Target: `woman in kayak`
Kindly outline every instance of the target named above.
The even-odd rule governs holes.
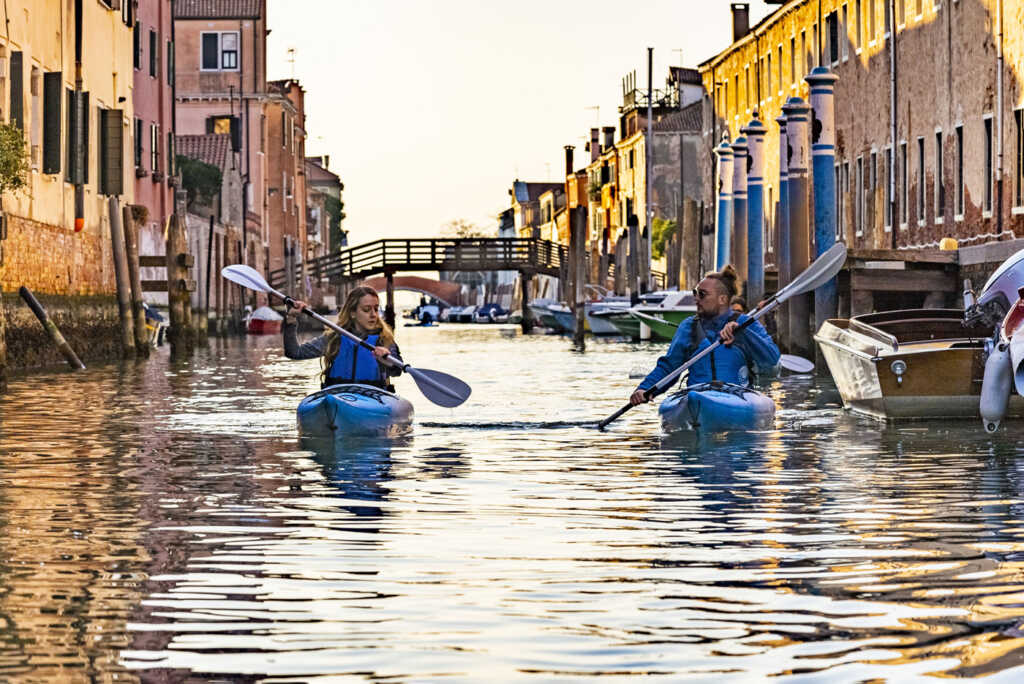
[[[375,386],[390,392],[395,391],[389,379],[402,373],[401,369],[393,366],[384,358],[390,355],[400,359],[400,353],[391,328],[379,317],[379,299],[376,291],[368,287],[357,287],[349,293],[338,316],[338,325],[374,346],[373,353],[344,336],[332,331],[299,345],[296,336],[296,314],[308,306],[305,302],[296,301],[286,317],[282,328],[286,358],[298,360],[322,357],[322,387],[352,382]]]
[[[750,317],[731,308],[731,301],[737,294],[737,274],[731,265],[726,265],[721,271],[708,273],[694,291],[697,314],[686,319],[679,325],[666,354],[658,359],[655,367],[639,385],[630,397],[630,403],[634,405],[650,401],[647,392],[659,381],[716,340],[721,340],[723,344],[689,368],[688,385],[717,381],[749,386],[752,372],[771,372],[780,361],[780,352],[762,325],[757,320],[741,331],[736,329]]]

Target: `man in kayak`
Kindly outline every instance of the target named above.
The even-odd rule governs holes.
[[[286,317],[282,328],[286,358],[298,360],[322,357],[322,389],[335,384],[356,383],[375,386],[390,392],[394,391],[390,378],[401,374],[402,370],[391,365],[385,358],[390,355],[400,359],[400,353],[391,329],[379,316],[379,296],[371,287],[358,287],[350,292],[338,316],[337,324],[375,347],[373,353],[349,339],[332,331],[299,345],[296,336],[296,315],[308,306],[305,302],[296,301]]]
[[[717,381],[749,386],[753,372],[771,372],[780,361],[780,352],[762,325],[757,320],[737,334],[736,329],[749,317],[732,309],[731,300],[737,293],[737,272],[728,264],[719,272],[708,273],[694,291],[697,314],[686,319],[679,325],[666,354],[658,359],[655,367],[638,386],[630,397],[630,403],[634,405],[650,401],[647,392],[659,381],[716,340],[721,340],[723,344],[689,368],[688,385]]]

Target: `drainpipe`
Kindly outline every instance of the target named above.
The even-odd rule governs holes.
[[[1004,63],[1003,46],[1003,0],[997,0],[997,31],[998,35],[996,44],[997,52],[997,106],[996,179],[995,183],[996,197],[996,229],[997,235],[1001,236],[1003,231],[1003,96],[1003,67]]]
[[[84,227],[84,169],[89,159],[82,159],[84,147],[84,140],[89,131],[82,131],[83,115],[82,91],[83,81],[82,77],[83,27],[83,0],[75,0],[74,6],[75,44],[75,99],[74,126],[76,130],[76,139],[79,149],[75,151],[74,198],[75,223],[74,228],[75,232],[81,231]]]
[[[896,25],[895,0],[888,0],[891,20],[889,52],[890,60],[890,85],[891,169],[889,174],[891,246],[895,250],[897,246],[898,222],[897,209],[898,203],[896,190],[897,158],[898,143],[897,136],[897,92]]]

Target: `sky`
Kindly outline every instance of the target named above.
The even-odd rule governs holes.
[[[446,223],[461,218],[490,232],[497,228],[497,214],[511,205],[508,192],[513,180],[558,182],[564,178],[564,145],[575,145],[576,168],[583,166],[590,127],[617,125],[623,77],[635,69],[637,86],[646,88],[647,47],[654,48],[653,87],[663,87],[671,65],[694,67],[727,47],[731,41],[730,3],[725,0],[636,0],[629,2],[602,0],[520,0],[506,3],[459,0],[268,0],[268,79],[297,78],[306,90],[307,155],[330,155],[330,169],[341,177],[350,246],[383,238],[440,236]],[[759,0],[751,3],[752,26],[773,9]]]

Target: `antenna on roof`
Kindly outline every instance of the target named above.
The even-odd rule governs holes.
[[[291,64],[291,77],[293,81],[295,78],[295,55],[296,51],[294,47],[288,47],[287,50],[288,57],[287,61]]]
[[[679,48],[677,48],[672,50],[672,52],[677,53],[679,53],[679,66],[683,68],[683,56],[682,58],[683,49]]]

